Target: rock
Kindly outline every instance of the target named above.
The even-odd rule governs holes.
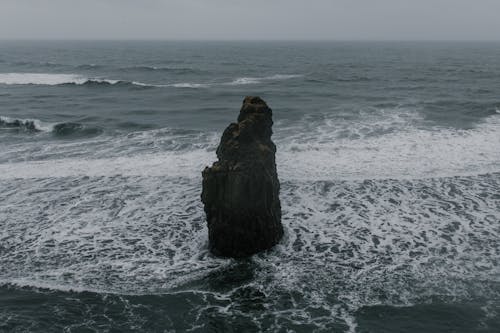
[[[277,175],[275,160],[276,147],[271,140],[272,130],[272,111],[263,100],[258,97],[245,97],[237,122],[230,124],[223,133],[217,152],[218,161],[203,171],[203,188],[201,196],[207,218],[210,249],[214,254],[229,257],[245,257],[270,248],[279,242],[283,234],[283,228],[281,222],[281,209],[279,197],[280,184]]]

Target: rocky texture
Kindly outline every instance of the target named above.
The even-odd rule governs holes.
[[[279,196],[280,187],[276,169],[275,158],[276,147],[271,140],[272,130],[272,111],[263,100],[258,97],[245,97],[237,122],[230,124],[223,133],[217,152],[218,161],[203,171],[203,189],[201,197],[204,204],[208,223],[210,248],[213,254],[230,257],[245,257],[270,248],[278,243],[283,234],[283,228],[281,224],[281,210]]]

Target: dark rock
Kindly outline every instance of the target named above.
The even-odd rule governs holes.
[[[272,130],[272,111],[260,97],[245,97],[237,122],[230,124],[223,133],[217,152],[218,161],[203,171],[203,189],[201,197],[205,207],[209,232],[209,245],[212,252],[217,255],[232,257],[245,257],[270,248],[278,243],[283,234],[283,228],[281,224],[281,210],[279,196],[280,187],[276,169],[275,158],[276,147],[271,140]]]

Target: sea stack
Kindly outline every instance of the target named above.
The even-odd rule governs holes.
[[[245,257],[270,248],[278,243],[283,234],[283,228],[281,222],[281,209],[279,197],[280,186],[277,174],[275,159],[276,148],[271,139],[272,131],[272,111],[260,97],[245,97],[236,123],[230,124],[224,132],[216,152],[218,159],[211,167],[206,167],[202,173],[203,179],[203,187],[201,196],[207,218],[210,250],[217,255],[236,258]]]

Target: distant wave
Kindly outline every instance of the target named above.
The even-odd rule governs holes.
[[[94,64],[81,64],[83,65],[79,65],[75,68],[87,70],[93,69],[96,69],[104,67],[105,66]]]
[[[267,81],[278,81],[291,79],[301,77],[304,75],[296,74],[275,74],[275,75],[263,77],[244,77],[238,78],[233,81],[229,83],[226,84],[231,85],[237,85],[258,84]]]
[[[53,62],[33,62],[23,61],[13,62],[14,67],[15,66],[28,66],[47,67],[56,67],[65,66],[65,65]]]
[[[205,71],[200,69],[187,67],[178,67],[143,65],[129,66],[117,67],[95,64],[84,64],[76,66],[77,69],[88,70],[93,70],[108,67],[111,69],[128,72],[164,72],[168,73],[181,74],[200,73]]]
[[[348,76],[340,76],[335,78],[335,81],[342,82],[365,82],[372,81],[373,79],[367,76],[357,75],[352,75]]]
[[[180,88],[206,88],[219,85],[228,85],[235,86],[240,85],[257,84],[270,81],[279,81],[301,77],[304,75],[294,74],[279,74],[263,77],[243,77],[237,78],[230,82],[216,83],[207,83],[185,82],[166,84],[153,84],[134,81],[117,80],[98,78],[91,78],[77,74],[32,73],[0,73],[0,84],[7,85],[47,85],[51,86],[66,85],[91,86],[127,86],[161,88],[169,87]]]
[[[106,67],[105,65],[91,64],[79,64],[81,65],[75,64],[66,63],[48,62],[40,62],[20,61],[11,63],[11,65],[19,67],[36,68],[40,69],[41,68],[75,68],[83,70],[93,70],[102,68]]]
[[[100,79],[88,79],[82,82],[72,82],[62,83],[58,85],[64,86],[68,86],[75,85],[79,86],[96,87],[114,86],[133,87],[159,87],[156,85],[152,85],[139,82],[131,81],[118,80]]]
[[[304,75],[296,74],[277,74],[272,76],[260,77],[243,77],[237,78],[230,82],[216,83],[180,83],[165,85],[161,85],[164,87],[189,88],[206,88],[214,86],[233,86],[254,84],[258,84],[263,83],[267,81],[278,81],[287,80],[300,77]]]
[[[42,73],[0,73],[0,84],[9,85],[47,85],[51,86],[70,85],[101,86],[122,85],[126,86],[128,85],[146,87],[148,86],[153,87],[157,85],[151,85],[139,82],[133,82],[118,80],[95,78],[90,78],[76,74],[64,74]]]
[[[139,65],[141,66],[137,66],[123,67],[119,69],[123,71],[136,72],[134,71],[143,72],[163,72],[177,74],[184,74],[199,73],[204,72],[203,70],[194,68],[184,67],[175,67],[155,66],[151,66]]]
[[[37,119],[19,119],[1,116],[0,117],[0,128],[23,130],[29,132],[49,132],[56,136],[64,137],[71,136],[87,136],[99,134],[103,131],[99,128],[93,127],[88,127],[82,124],[70,122],[58,123],[49,123],[43,122]]]
[[[175,83],[177,84],[167,85],[170,86],[178,88],[206,88],[211,86],[210,84],[194,83]]]

